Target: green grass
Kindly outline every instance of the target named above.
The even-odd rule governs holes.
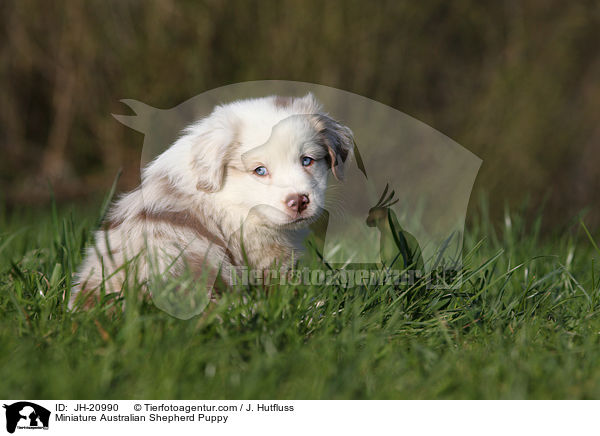
[[[65,211],[0,213],[0,391],[2,398],[276,398],[280,399],[447,398],[490,399],[507,398],[600,398],[600,273],[596,261],[600,254],[579,220],[561,234],[542,234],[539,220],[528,226],[520,213],[508,214],[504,227],[495,231],[484,211],[471,221],[465,239],[465,265],[470,277],[459,290],[422,293],[416,296],[386,286],[353,288],[315,287],[305,289],[279,288],[266,293],[257,288],[226,294],[202,315],[183,322],[136,298],[128,298],[125,311],[113,311],[111,300],[87,312],[69,313],[63,298],[68,289],[71,273],[81,260],[82,248],[99,215]]]

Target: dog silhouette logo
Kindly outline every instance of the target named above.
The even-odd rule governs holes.
[[[142,172],[180,138],[187,127],[209,118],[217,106],[225,107],[251,100],[272,98],[275,107],[288,107],[292,101],[313,98],[323,106],[315,113],[300,109],[280,121],[269,131],[266,120],[240,123],[248,133],[245,143],[252,145],[239,158],[248,173],[259,150],[275,162],[281,161],[269,146],[278,144],[277,129],[301,115],[310,121],[326,113],[352,131],[352,152],[336,153],[334,147],[328,147],[331,172],[319,208],[318,219],[305,228],[306,253],[315,256],[328,271],[352,270],[396,272],[410,281],[422,277],[427,288],[455,289],[461,286],[463,241],[467,208],[475,180],[482,162],[480,158],[445,135],[411,116],[376,101],[338,89],[310,83],[266,80],[232,84],[201,93],[171,108],[159,109],[133,99],[120,100],[135,114],[124,115],[112,114],[118,121],[144,135],[140,166]],[[184,240],[174,260],[166,262],[173,274],[166,274],[161,255],[163,247],[157,244],[155,257],[148,262],[152,277],[147,281],[154,305],[177,318],[188,319],[201,313],[213,297],[214,285],[220,274],[236,284],[248,277],[244,262],[214,274],[220,265],[235,264],[234,250],[242,251],[243,228],[252,228],[253,224],[281,212],[270,203],[274,190],[297,186],[291,177],[280,179],[282,185],[263,190],[264,203],[256,193],[256,201],[239,230],[210,244],[220,246],[224,252],[221,263],[217,261],[200,278],[191,271],[187,277],[181,274],[179,259],[186,259],[185,251],[192,240]],[[144,210],[156,210],[152,199],[165,197],[143,184],[140,189]],[[169,212],[163,220],[178,221],[188,218]],[[172,180],[167,177],[166,195],[173,195]],[[242,140],[240,136],[224,142],[235,144]],[[169,279],[174,275],[181,278],[175,283]],[[265,275],[257,267],[251,272]],[[291,207],[296,203],[280,202]],[[328,139],[325,144],[338,144]]]
[[[6,428],[9,433],[14,433],[17,428],[22,429],[48,429],[51,412],[43,407],[31,402],[22,401],[7,405],[2,405],[6,410]]]

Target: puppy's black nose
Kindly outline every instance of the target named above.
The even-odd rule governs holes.
[[[310,202],[308,195],[304,194],[291,194],[285,199],[285,203],[288,208],[298,213],[300,213],[305,210]]]

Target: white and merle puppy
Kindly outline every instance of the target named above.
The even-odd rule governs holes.
[[[117,200],[109,213],[103,229],[96,232],[94,245],[88,248],[72,291],[70,305],[87,306],[93,303],[101,285],[109,292],[120,292],[126,280],[147,283],[151,270],[164,274],[178,274],[186,268],[197,274],[214,273],[229,267],[249,264],[250,268],[263,269],[275,264],[286,265],[301,246],[302,236],[307,226],[317,218],[323,209],[329,171],[339,180],[345,160],[352,154],[354,141],[351,130],[326,115],[311,93],[302,98],[272,96],[258,99],[242,100],[216,107],[210,115],[187,128],[178,140],[143,170],[141,186]]]

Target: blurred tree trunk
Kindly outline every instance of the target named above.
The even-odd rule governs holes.
[[[67,176],[66,172],[69,161],[66,155],[67,146],[75,114],[75,102],[78,80],[77,73],[78,67],[76,58],[78,43],[82,42],[83,33],[82,26],[86,22],[80,7],[73,5],[65,10],[65,23],[61,27],[56,49],[58,54],[54,60],[54,74],[52,104],[54,118],[49,130],[47,147],[42,158],[41,176],[48,179],[52,182],[59,180]]]
[[[42,160],[41,176],[55,182],[65,176],[65,167],[68,161],[65,155],[70,131],[73,123],[74,111],[74,100],[77,80],[74,72],[68,68],[63,69],[61,65],[56,67],[56,78],[53,96],[53,108],[55,116],[49,133],[48,142],[48,146],[45,151]]]

